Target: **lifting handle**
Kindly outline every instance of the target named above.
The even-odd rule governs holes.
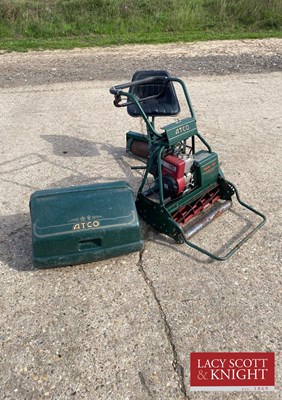
[[[233,188],[236,195],[237,201],[245,208],[246,208],[262,218],[262,221],[252,230],[235,246],[226,254],[223,256],[218,256],[202,248],[188,240],[187,239],[183,230],[181,229],[180,235],[183,240],[187,245],[204,254],[218,261],[224,261],[230,258],[234,253],[238,251],[241,246],[258,230],[266,223],[266,216],[241,200],[237,189],[233,183],[229,182],[227,183]],[[179,226],[173,219],[173,221],[179,230]]]

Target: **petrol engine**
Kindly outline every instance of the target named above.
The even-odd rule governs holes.
[[[193,157],[189,157],[185,155],[181,158],[174,155],[168,155],[162,159],[162,166],[163,186],[165,195],[168,196],[173,197],[193,187],[193,179],[194,161]]]
[[[162,166],[162,173],[163,187],[165,198],[169,197],[173,198],[181,194],[185,194],[199,186],[208,186],[216,182],[219,174],[219,167],[217,153],[201,150],[192,155],[177,153],[168,155],[162,158],[161,162]]]

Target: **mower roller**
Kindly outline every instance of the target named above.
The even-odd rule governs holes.
[[[194,112],[186,86],[181,79],[172,76],[166,71],[152,70],[136,71],[131,82],[117,85],[110,88],[110,93],[114,95],[114,106],[119,107],[126,107],[130,116],[143,118],[146,126],[146,134],[130,131],[126,135],[126,150],[143,162],[141,166],[131,168],[145,170],[136,198],[136,207],[139,215],[155,229],[175,239],[177,243],[183,243],[214,259],[221,261],[228,259],[266,222],[266,218],[263,214],[241,200],[235,185],[226,180],[220,167],[217,154],[212,151],[211,147],[198,131]],[[240,205],[257,215],[261,218],[261,222],[257,225],[235,246],[228,251],[225,255],[219,256],[191,242],[190,238],[230,207],[234,196]],[[180,112],[180,107],[174,84],[180,85],[187,105],[188,116],[164,126],[158,132],[155,122],[156,117],[176,117]],[[198,150],[198,142],[202,144]]]

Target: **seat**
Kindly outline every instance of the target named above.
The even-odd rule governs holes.
[[[151,96],[155,96],[157,97],[141,101],[140,103],[145,113],[148,117],[169,116],[175,116],[180,112],[180,108],[174,87],[172,82],[165,83],[160,79],[152,83],[142,84],[130,87],[129,92],[135,95],[138,100]],[[170,77],[170,75],[167,71],[159,70],[142,70],[140,71],[136,71],[133,76],[132,81],[148,78],[154,76],[159,76]],[[140,117],[141,115],[139,110],[134,103],[127,106],[128,114],[133,117]]]

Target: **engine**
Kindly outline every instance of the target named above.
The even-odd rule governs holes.
[[[164,194],[167,196],[174,197],[192,187],[194,183],[193,181],[194,159],[185,155],[180,158],[174,155],[168,155],[162,159],[162,170],[163,184]]]

